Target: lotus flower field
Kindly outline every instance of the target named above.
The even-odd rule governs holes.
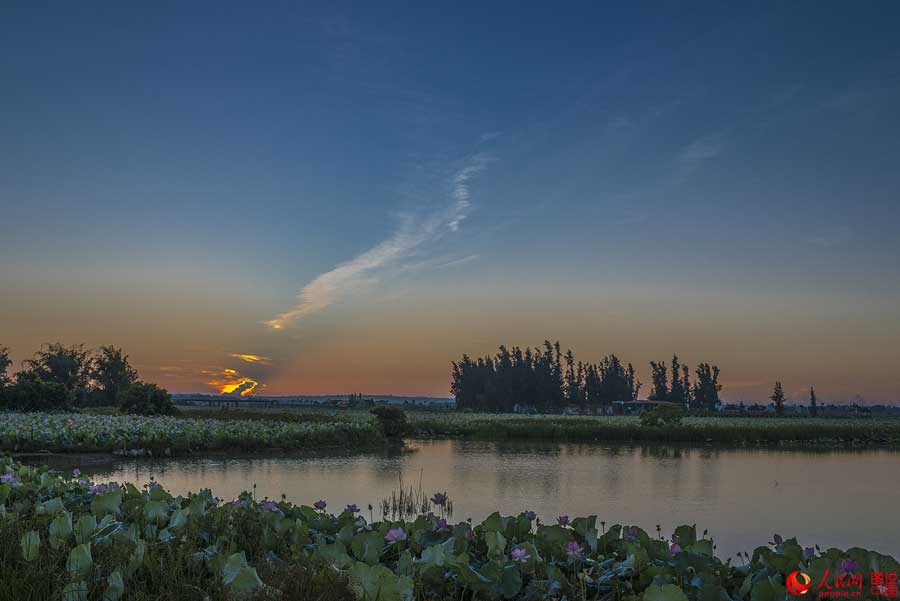
[[[371,442],[381,440],[375,421],[371,416],[359,414],[353,419],[308,422],[264,420],[227,420],[125,415],[97,415],[74,413],[1,413],[0,418],[0,448],[17,451],[36,450],[67,451],[111,451],[138,453],[147,450],[157,453],[230,448],[258,449],[263,448],[311,448],[320,446]]]
[[[433,496],[434,510],[413,520],[375,522],[354,505],[332,511],[325,498],[309,506],[253,497],[249,492],[225,501],[206,489],[185,497],[172,495],[158,485],[89,481],[77,470],[64,474],[0,458],[0,549],[0,599],[61,599],[67,601],[137,599],[350,599],[374,601],[506,599],[561,600],[609,599],[660,601],[709,600],[772,601],[786,599],[786,576],[799,569],[817,582],[826,574],[897,572],[900,568],[896,559],[860,548],[820,550],[774,534],[772,541],[733,561],[716,558],[714,542],[693,526],[682,526],[666,537],[658,529],[614,524],[592,516],[571,518],[563,514],[543,521],[527,509],[515,516],[492,515],[480,523],[449,523],[437,516],[447,495]]]

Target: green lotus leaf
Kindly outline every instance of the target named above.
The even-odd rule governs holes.
[[[413,601],[413,583],[409,577],[396,575],[387,568],[381,565],[370,565],[360,562],[356,562],[348,573],[352,590],[359,601]]]
[[[505,537],[500,532],[494,531],[489,531],[485,533],[484,538],[488,548],[488,557],[492,559],[497,559],[503,557],[507,542]]]
[[[178,528],[182,526],[187,523],[188,515],[188,511],[181,509],[176,509],[171,515],[169,519],[169,523],[168,528]]]
[[[786,590],[783,585],[770,579],[762,579],[755,582],[752,587],[750,597],[751,601],[781,601],[786,598]]]
[[[354,561],[348,554],[345,545],[339,541],[335,542],[336,543],[323,545],[317,548],[316,554],[328,563],[327,564],[332,565],[340,569],[347,569],[353,565]]]
[[[79,581],[75,582],[72,582],[66,585],[63,589],[63,601],[88,601],[88,585],[83,581]]]
[[[73,577],[78,576],[86,577],[90,575],[91,570],[93,566],[93,561],[91,553],[90,543],[85,543],[77,546],[70,551],[66,564],[66,569]]]
[[[54,516],[65,510],[65,507],[62,501],[59,496],[39,504],[36,509],[36,513],[40,515],[47,515]]]
[[[662,586],[651,585],[647,587],[642,596],[643,601],[687,601],[688,599],[684,592],[676,585],[672,584],[666,584]]]
[[[124,581],[120,572],[118,570],[111,573],[107,578],[107,586],[103,595],[103,601],[118,601],[124,593],[125,589]]]
[[[696,526],[694,525],[689,526],[683,525],[676,528],[673,535],[673,540],[684,548],[691,546],[697,541],[696,530]]]
[[[147,521],[151,523],[161,524],[165,524],[168,519],[168,504],[165,502],[156,500],[158,501],[149,501],[144,505],[143,514]]]
[[[143,566],[147,545],[144,540],[138,540],[126,566],[125,571],[126,577],[130,577],[138,571]]]
[[[223,583],[231,589],[237,591],[251,591],[256,590],[261,587],[263,583],[259,578],[255,568],[250,567],[247,562],[244,552],[240,552],[230,555],[226,561],[223,571]]]
[[[73,534],[72,517],[70,512],[63,512],[56,516],[51,522],[49,528],[49,538],[51,546],[56,550],[67,543],[69,538]]]
[[[41,542],[39,532],[32,530],[27,532],[21,537],[20,544],[24,560],[30,562],[35,560],[38,558]]]
[[[77,521],[74,531],[77,544],[83,544],[89,541],[97,526],[96,518],[90,514],[85,514]]]
[[[351,550],[354,556],[359,560],[369,564],[373,564],[378,563],[381,553],[385,545],[383,535],[378,532],[368,532],[357,535],[354,539],[351,545]]]
[[[110,491],[94,496],[91,502],[91,511],[96,517],[101,517],[107,514],[112,514],[117,515],[120,510],[122,502],[122,493],[119,491]]]

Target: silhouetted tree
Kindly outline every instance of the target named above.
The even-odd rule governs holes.
[[[784,413],[784,405],[785,397],[783,391],[781,381],[776,381],[772,394],[769,398],[774,403],[776,414],[781,417]]]
[[[9,356],[9,348],[0,345],[0,389],[7,386],[12,382],[7,374],[7,370],[12,362]]]
[[[719,392],[722,388],[718,381],[720,371],[717,366],[711,366],[706,363],[702,363],[697,366],[695,371],[697,378],[696,382],[693,388],[693,397],[695,405],[699,408],[709,411],[715,409],[719,402]]]
[[[102,346],[93,360],[92,368],[90,373],[102,401],[108,404],[115,404],[121,391],[138,379],[138,372],[128,363],[128,356],[124,354],[122,350],[111,346]]]
[[[559,342],[545,341],[539,349],[513,347],[511,351],[502,345],[494,357],[487,356],[473,361],[467,354],[452,364],[451,391],[457,400],[457,408],[465,410],[500,411],[511,411],[518,405],[549,412],[557,411],[567,404],[583,407],[604,408],[617,401],[630,401],[636,399],[641,385],[631,364],[625,365],[614,355],[607,356],[599,364],[576,363],[574,354],[569,350],[563,355]]]
[[[83,345],[74,345],[70,347],[65,347],[59,343],[47,345],[35,354],[33,358],[26,361],[27,370],[41,381],[62,384],[70,394],[76,404],[82,404],[87,394],[91,367],[90,353],[83,350]]]
[[[649,398],[656,401],[667,401],[669,398],[669,393],[667,379],[667,368],[665,362],[658,363],[651,361],[650,363],[651,369],[652,391]]]
[[[688,391],[685,387],[682,377],[682,369],[677,355],[673,355],[671,366],[671,383],[667,400],[677,404],[684,408],[688,408],[689,398]]]
[[[811,417],[817,417],[817,400],[815,392],[813,387],[810,387],[810,395],[809,400],[810,398],[809,412]]]
[[[578,364],[578,371],[576,371],[574,356],[571,350],[567,350],[565,357],[566,370],[565,373],[565,394],[567,403],[571,405],[583,406],[584,402],[582,392],[581,374],[583,367],[581,363]]]

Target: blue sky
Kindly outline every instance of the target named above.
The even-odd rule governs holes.
[[[900,49],[896,43],[900,12],[891,2],[853,6],[841,3],[577,4],[476,3],[439,7],[381,3],[311,5],[163,4],[142,7],[16,3],[4,7],[0,40],[0,208],[3,251],[0,334],[19,359],[50,340],[125,345],[146,375],[176,390],[203,390],[248,377],[270,393],[348,391],[446,394],[450,358],[489,351],[501,343],[526,345],[557,337],[587,360],[615,351],[644,369],[647,360],[681,354],[722,365],[726,398],[762,397],[777,377],[796,395],[814,383],[830,398],[890,399],[900,382],[890,366],[900,360],[900,239],[896,231],[900,208]],[[268,365],[246,364],[233,354],[265,355]],[[335,365],[352,360],[354,375]]]

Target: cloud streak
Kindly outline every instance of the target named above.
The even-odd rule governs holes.
[[[475,156],[451,178],[450,202],[425,218],[417,220],[409,216],[403,218],[400,225],[391,237],[356,257],[313,279],[298,293],[296,304],[290,309],[265,322],[270,329],[282,331],[308,316],[323,310],[367,284],[377,280],[380,271],[397,265],[427,245],[439,239],[448,232],[457,232],[471,210],[471,198],[470,181],[486,167],[491,157],[480,154]]]
[[[259,364],[269,366],[267,365],[271,365],[271,358],[259,355],[251,354],[231,353],[233,354],[228,355],[233,358],[236,358],[248,363]]]

